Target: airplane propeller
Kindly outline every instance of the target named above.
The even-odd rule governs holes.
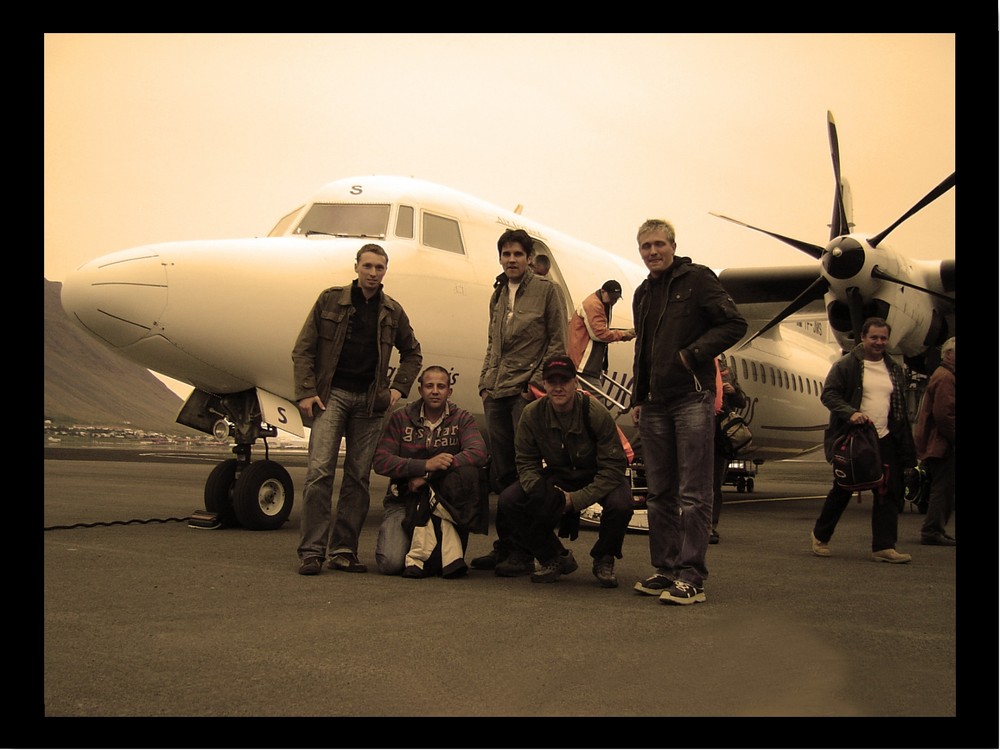
[[[829,244],[824,247],[792,238],[753,226],[721,214],[710,212],[714,216],[765,234],[789,245],[821,262],[824,272],[785,308],[743,343],[740,348],[746,347],[754,340],[809,304],[822,299],[830,287],[830,278],[846,281],[855,277],[865,265],[865,245],[873,250],[898,226],[942,195],[955,185],[955,171],[883,231],[861,242],[850,236],[850,226],[846,211],[841,173],[838,135],[832,113],[827,111],[828,131],[835,182],[835,191]],[[846,305],[855,342],[860,341],[860,331],[865,315],[865,301],[859,286],[848,286],[846,290]],[[875,265],[870,272],[871,277],[906,286],[953,303],[953,298],[890,275]]]
[[[884,240],[886,236],[905,220],[935,200],[955,185],[956,174],[953,172],[908,211],[887,228],[869,240],[872,247],[876,247]]]

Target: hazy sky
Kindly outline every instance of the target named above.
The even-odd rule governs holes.
[[[834,187],[825,113],[831,109],[837,122],[843,174],[851,182],[857,231],[880,232],[955,169],[955,38],[953,34],[671,34],[555,35],[49,34],[45,36],[45,277],[60,282],[73,268],[98,255],[152,242],[264,235],[284,215],[329,181],[354,175],[399,174],[439,182],[508,208],[523,203],[524,215],[591,243],[636,259],[634,231],[646,217],[668,218],[677,226],[679,252],[715,268],[816,262],[781,242],[708,215],[711,210],[796,239],[826,244]],[[894,231],[887,242],[915,258],[954,258],[955,188]]]

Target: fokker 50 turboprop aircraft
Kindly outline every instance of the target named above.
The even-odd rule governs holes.
[[[289,473],[267,454],[267,440],[281,430],[305,436],[295,399],[290,349],[320,290],[355,278],[354,257],[361,244],[378,241],[389,253],[386,289],[405,306],[422,347],[424,365],[439,364],[451,371],[455,401],[482,418],[477,386],[486,344],[487,302],[500,269],[495,241],[506,228],[524,228],[553,262],[549,277],[565,289],[566,315],[607,279],[618,279],[627,301],[646,274],[644,267],[504,209],[440,185],[403,177],[361,177],[338,180],[321,188],[311,200],[282,218],[265,238],[152,244],[107,255],[84,264],[63,282],[62,305],[77,324],[128,359],[194,387],[176,421],[234,443],[234,458],[219,463],[205,481],[205,507],[229,522],[254,530],[278,529],[288,518],[295,498]],[[817,397],[837,349],[816,336],[770,325],[744,347],[728,353],[749,398],[745,414],[754,431],[757,460],[794,456],[820,445],[828,414]],[[609,347],[609,367],[600,389],[584,384],[602,399],[626,430],[632,430],[628,415],[633,347],[618,343]],[[785,301],[770,290],[760,306],[754,292],[767,270],[755,268],[721,277],[739,287],[748,319],[762,323]],[[615,308],[613,322],[618,327],[632,326],[630,306],[626,303]],[[264,460],[255,460],[251,450],[259,439],[265,442]]]

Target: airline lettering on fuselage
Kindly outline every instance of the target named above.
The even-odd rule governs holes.
[[[350,191],[351,195],[359,195],[363,193],[363,187],[360,185],[352,185]]]
[[[455,385],[461,373],[455,372],[453,368],[449,368],[450,378],[450,383],[453,387]],[[391,382],[394,375],[397,369],[396,365],[391,365],[387,371],[387,379]]]

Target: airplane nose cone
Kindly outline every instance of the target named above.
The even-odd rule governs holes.
[[[822,257],[822,265],[830,278],[843,280],[852,279],[864,266],[866,258],[865,251],[861,244],[852,237],[841,237],[835,239],[827,246],[827,250]]]
[[[61,294],[61,302],[66,312],[76,323],[116,348],[126,347],[147,336],[156,325],[166,307],[168,291],[166,269],[160,256],[155,251],[139,248],[105,256],[89,262],[79,268],[64,281]]]

